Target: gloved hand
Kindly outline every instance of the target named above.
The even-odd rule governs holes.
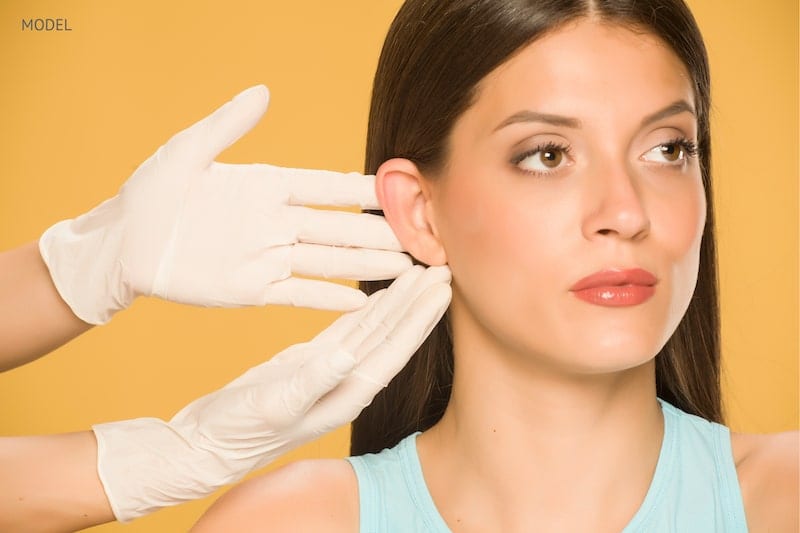
[[[92,324],[102,324],[142,294],[188,304],[226,307],[279,304],[352,311],[365,303],[367,297],[358,290],[335,283],[296,278],[291,275],[362,280],[394,278],[412,265],[384,218],[373,215],[307,208],[302,204],[378,208],[373,176],[275,167],[264,164],[233,165],[214,162],[214,158],[253,127],[266,110],[269,94],[263,85],[246,90],[202,120],[171,138],[137,169],[115,196],[78,218],[59,222],[47,230],[40,239],[40,251],[60,295],[80,319]]]
[[[342,316],[310,342],[290,347],[268,361],[253,368],[221,389],[192,402],[167,423],[153,417],[98,425],[93,427],[98,443],[98,472],[115,515],[119,521],[127,521],[163,507],[205,496],[221,486],[233,482],[290,450],[354,419],[405,365],[442,316],[450,301],[449,268],[415,266],[402,275],[387,289],[374,293],[362,309]]]

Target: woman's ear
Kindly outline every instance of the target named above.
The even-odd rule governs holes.
[[[384,162],[379,168],[376,174],[376,194],[387,221],[405,250],[419,261],[431,266],[444,265],[447,261],[444,249],[440,241],[433,218],[434,211],[430,196],[430,188],[415,164],[406,159],[396,158]]]

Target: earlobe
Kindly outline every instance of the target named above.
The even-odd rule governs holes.
[[[433,219],[434,211],[423,177],[416,165],[407,159],[396,158],[383,162],[376,174],[376,193],[387,221],[402,245],[415,259],[430,266],[447,264],[446,255],[439,239]]]

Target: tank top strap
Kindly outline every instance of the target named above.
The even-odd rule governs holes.
[[[732,449],[731,437],[729,428],[723,425],[712,423],[715,440],[718,469],[717,468],[718,482],[721,490],[720,495],[726,515],[725,519],[731,531],[747,532],[747,527],[744,504]]]
[[[742,498],[731,447],[730,433],[727,427],[684,412],[664,400],[659,399],[664,417],[664,436],[661,451],[651,485],[641,507],[625,529],[624,533],[652,532],[723,533],[746,533],[747,529]]]
[[[357,478],[359,495],[359,531],[363,533],[377,533],[401,531],[435,533],[451,533],[438,511],[426,486],[416,447],[417,432],[405,438],[393,448],[384,450],[379,453],[347,458],[355,472]]]

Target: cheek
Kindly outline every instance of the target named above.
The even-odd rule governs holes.
[[[441,188],[435,205],[437,228],[456,282],[460,278],[473,280],[472,273],[481,270],[497,253],[497,248],[502,248],[502,241],[506,241],[503,205],[495,198],[497,193],[480,186],[480,182],[467,175],[460,175],[449,179]],[[479,254],[478,250],[486,250],[487,254]]]
[[[706,216],[706,203],[703,188],[698,183],[682,192],[680,198],[664,199],[652,213],[653,223],[653,238],[657,241],[669,269],[669,277],[671,281],[671,301],[669,305],[669,328],[676,327],[682,318],[688,306],[696,286],[702,237]]]
[[[531,316],[533,302],[545,298],[557,283],[564,263],[558,259],[565,256],[569,229],[567,220],[572,220],[573,232],[576,224],[569,202],[559,202],[524,184],[500,186],[492,181],[461,174],[458,180],[452,180],[459,185],[441,187],[436,219],[441,241],[445,247],[448,263],[453,273],[453,280],[471,315],[498,334],[510,326],[511,317]]]
[[[547,206],[537,206],[514,194],[514,188],[495,186],[487,180],[475,179],[469,176],[462,176],[452,180],[457,186],[447,184],[441,188],[436,209],[437,227],[448,258],[448,262],[457,281],[459,272],[466,274],[460,278],[472,282],[482,277],[493,278],[496,285],[499,276],[507,282],[513,282],[507,276],[526,271],[526,267],[542,263],[535,260],[538,253],[554,249],[556,243],[546,241],[553,238],[553,232],[548,229],[549,222],[558,219],[550,214]]]
[[[702,235],[706,220],[706,204],[704,191],[698,180],[697,184],[690,188],[684,196],[684,201],[667,205],[664,210],[669,210],[669,214],[664,216],[669,218],[666,226],[668,232],[671,236],[668,240],[667,250],[672,253],[677,263],[683,264],[686,268],[695,267],[690,270],[696,270]],[[668,231],[670,227],[673,231]]]

